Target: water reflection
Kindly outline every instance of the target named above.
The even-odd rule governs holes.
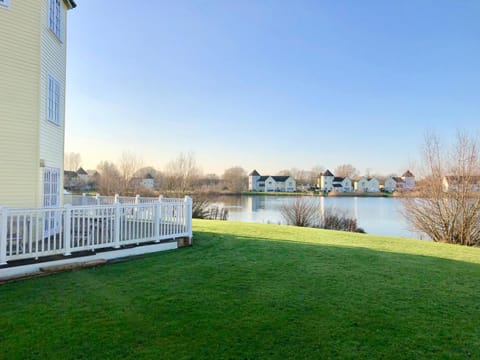
[[[407,222],[401,214],[401,199],[395,198],[371,197],[308,197],[313,201],[318,203],[319,210],[322,214],[326,209],[333,209],[344,212],[349,216],[357,218],[358,226],[362,228],[368,233],[373,234],[420,238],[420,236],[409,230]],[[280,212],[280,207],[284,204],[290,201],[294,201],[294,198],[287,196],[270,196],[257,195],[253,196],[227,196],[217,197],[211,200],[216,203],[229,209],[229,220],[236,221],[282,224],[285,223]]]

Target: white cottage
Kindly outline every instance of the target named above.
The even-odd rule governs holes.
[[[415,176],[408,170],[402,175],[401,179],[403,180],[402,189],[405,190],[413,190],[415,187]]]
[[[354,182],[354,190],[357,192],[378,192],[380,191],[380,187],[378,179],[374,178],[375,177],[371,178],[363,177],[358,180]]]
[[[337,177],[332,173],[328,170],[321,174],[318,185],[321,191],[326,192],[334,191],[337,192],[351,192],[353,188],[352,185],[352,181],[347,177]]]
[[[444,191],[455,191],[465,189],[476,192],[480,190],[480,176],[472,176],[468,177],[460,176],[443,176],[442,183]]]
[[[290,176],[262,176],[255,170],[249,174],[249,191],[254,191],[277,192],[294,192],[296,188],[296,183],[294,179]]]
[[[399,181],[401,181],[403,180],[398,177],[394,176],[390,176],[385,182],[383,185],[383,189],[387,192],[394,192],[398,187],[397,185]]]
[[[415,187],[415,176],[408,170],[400,177],[393,177],[395,176],[390,177],[385,181],[384,186],[385,191],[392,192],[398,190],[413,190]]]

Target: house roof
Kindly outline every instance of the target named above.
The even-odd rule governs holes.
[[[149,173],[147,173],[144,177],[144,179],[154,179],[154,177]]]
[[[342,177],[334,177],[333,181],[336,182],[341,182],[346,178]]]
[[[88,173],[81,167],[77,170],[77,174],[82,175],[88,175]]]
[[[78,177],[78,176],[77,172],[73,171],[71,171],[65,170],[64,172],[64,176],[67,177],[73,178],[74,177]]]
[[[277,182],[284,182],[289,178],[291,177],[289,176],[272,176],[273,179]]]
[[[398,183],[402,183],[405,181],[400,177],[392,177],[393,180]]]
[[[260,174],[255,170],[254,170],[248,175],[251,176],[260,176]]]
[[[404,177],[414,177],[414,175],[408,170],[401,176]]]
[[[323,176],[335,176],[330,172],[331,171],[327,169],[322,175]]]
[[[279,182],[285,182],[291,176],[272,176],[266,175],[268,176],[260,176],[259,181],[264,181],[271,177],[274,181]]]
[[[340,184],[332,184],[334,185],[332,186],[337,188],[338,187],[342,187],[342,185]]]

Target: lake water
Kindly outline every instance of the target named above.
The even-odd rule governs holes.
[[[401,213],[402,206],[401,199],[397,198],[375,197],[307,197],[317,203],[320,210],[331,209],[339,210],[345,212],[348,216],[356,218],[358,226],[370,234],[386,235],[413,238],[421,238],[421,236],[409,230],[408,224]],[[295,198],[291,196],[267,196],[259,195],[247,196],[224,196],[213,199],[216,204],[227,207],[229,211],[228,220],[233,221],[284,224],[285,222],[280,212],[280,207],[284,204],[294,200]]]

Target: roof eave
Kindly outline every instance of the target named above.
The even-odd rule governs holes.
[[[70,0],[65,0],[65,2],[69,10],[75,8],[77,6],[75,2],[76,1]]]

